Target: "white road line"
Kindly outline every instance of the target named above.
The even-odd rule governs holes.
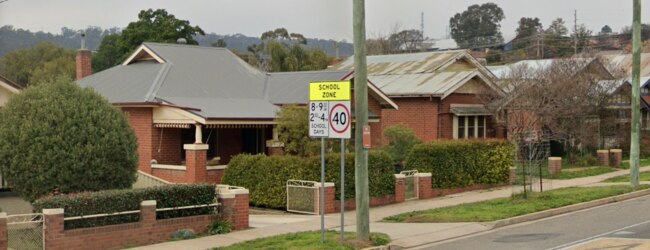
[[[613,233],[631,228],[650,223],[650,220],[646,221],[631,225],[618,229],[607,232],[594,236],[580,240],[572,242],[557,246],[553,248],[549,248],[548,250],[562,250],[567,249],[574,246],[579,245],[583,243],[586,243],[593,240],[609,234],[613,234]]]

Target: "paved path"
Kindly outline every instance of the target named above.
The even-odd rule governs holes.
[[[419,224],[389,223],[379,222],[385,217],[413,211],[417,211],[482,201],[504,197],[509,197],[514,193],[518,193],[522,190],[520,186],[507,186],[498,188],[468,192],[430,199],[409,201],[370,209],[370,231],[386,233],[393,239],[392,244],[408,248],[447,239],[459,237],[489,230],[493,228],[493,223],[423,223]],[[255,228],[234,232],[224,235],[217,235],[188,240],[170,242],[140,247],[135,249],[159,249],[163,250],[190,249],[206,249],[224,246],[257,238],[304,231],[320,230],[320,216],[290,215],[286,216],[270,215],[250,215],[251,227],[259,226]],[[567,180],[544,180],[544,189],[548,190],[574,186],[586,186],[601,182],[606,179],[621,175],[629,174],[629,170],[621,170],[601,175]],[[327,229],[338,230],[340,223],[340,217],[338,213],[325,216],[325,224]],[[355,213],[352,211],[345,214],[345,231],[354,231],[355,223]],[[650,171],[650,166],[641,168],[641,171]]]

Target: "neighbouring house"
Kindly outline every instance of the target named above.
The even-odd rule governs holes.
[[[488,92],[504,94],[495,82],[495,78],[490,71],[478,61],[466,50],[456,50],[402,54],[367,56],[368,79],[397,104],[400,109],[381,109],[381,130],[401,123],[413,130],[419,139],[426,142],[442,139],[453,139],[505,137],[505,129],[497,127],[494,118],[483,105],[480,95]],[[349,58],[334,68],[340,70],[353,70],[354,64],[353,58]],[[386,143],[384,138],[381,143]]]
[[[277,137],[274,131],[276,114],[282,105],[293,104],[306,105],[308,101],[308,82],[352,80],[351,71],[325,71],[274,73],[263,72],[249,65],[227,49],[173,44],[144,43],[120,65],[91,75],[89,61],[84,59],[91,55],[81,50],[77,58],[78,85],[91,87],[128,114],[130,123],[138,140],[139,170],[172,182],[208,182],[219,183],[227,164],[234,155],[245,153],[250,154],[275,154],[282,145],[272,140]],[[384,109],[394,109],[398,106],[378,89],[369,83],[370,114],[377,125]]]
[[[0,109],[4,106],[9,99],[10,97],[19,92],[23,87],[20,85],[2,76],[0,76]]]

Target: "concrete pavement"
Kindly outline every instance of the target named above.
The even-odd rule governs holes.
[[[370,209],[370,229],[374,232],[380,232],[388,234],[394,241],[390,244],[407,248],[490,230],[494,227],[494,223],[424,223],[420,224],[390,223],[379,222],[385,217],[413,211],[425,210],[467,203],[471,203],[510,196],[521,191],[521,186],[506,186],[486,190],[473,191],[425,200],[415,200]],[[223,235],[217,235],[188,240],[169,242],[135,248],[138,249],[206,249],[224,246],[257,238],[304,231],[320,230],[320,216],[292,215],[250,215],[251,229],[238,231]],[[629,170],[621,170],[601,175],[567,180],[545,180],[544,189],[548,190],[574,186],[586,186],[601,182],[606,179],[620,175],[629,174]],[[325,225],[327,229],[338,230],[340,223],[340,218],[339,214],[326,215]],[[355,211],[345,213],[345,231],[354,231],[355,223]],[[641,168],[641,171],[650,171],[650,166]]]

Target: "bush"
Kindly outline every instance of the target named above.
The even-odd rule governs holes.
[[[204,184],[194,184],[190,185],[175,185],[138,189],[107,190],[96,192],[89,192],[45,197],[35,201],[32,205],[35,211],[41,211],[48,208],[64,208],[65,217],[110,213],[139,210],[141,202],[147,200],[156,200],[158,208],[176,207],[194,205],[211,204],[215,202],[216,192],[214,185]],[[132,214],[68,221],[64,222],[67,229],[136,222],[139,220],[139,214]],[[193,209],[173,210],[157,213],[157,219],[171,218],[214,213],[214,207]]]
[[[177,231],[172,234],[171,239],[172,241],[183,240],[191,239],[196,238],[196,233],[191,229],[182,229]]]
[[[320,156],[305,158],[292,156],[238,155],[231,160],[223,178],[222,182],[226,184],[245,187],[250,190],[250,203],[254,206],[282,209],[286,208],[286,180],[297,180],[320,181]],[[394,175],[392,162],[388,154],[382,151],[370,151],[368,168],[369,178],[369,192],[372,197],[394,194]],[[336,193],[336,198],[340,198],[340,154],[327,154],[326,159],[326,181],[335,183]],[[345,193],[345,198],[353,198],[355,193],[354,188],[354,154],[347,154],[345,160],[346,164]]]
[[[514,155],[515,149],[511,144],[505,141],[441,141],[417,145],[409,153],[406,160],[406,168],[417,170],[420,172],[428,172],[432,173],[432,188],[449,188],[464,187],[475,184],[490,184],[507,183],[509,175],[509,167],[514,165]]]
[[[386,149],[392,158],[394,162],[401,165],[410,149],[421,142],[412,130],[403,124],[395,125],[384,130],[384,136],[388,142]]]
[[[221,234],[225,234],[231,232],[232,228],[231,223],[225,220],[216,220],[209,225],[207,230],[210,235]]]
[[[57,192],[66,193],[111,189],[130,188],[136,177],[137,157],[137,145],[135,136],[123,113],[91,89],[83,89],[71,82],[62,80],[26,88],[23,92],[12,97],[0,113],[0,164],[3,176],[18,194],[27,200],[32,201],[44,195]]]

